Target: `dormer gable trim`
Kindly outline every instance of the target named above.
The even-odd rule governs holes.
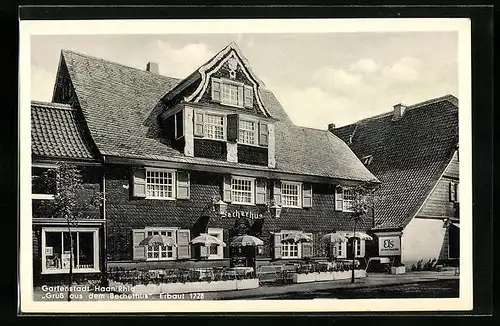
[[[245,75],[252,83],[253,93],[257,101],[258,107],[265,116],[272,117],[264,106],[258,92],[258,87],[264,85],[261,80],[256,77],[253,73],[248,62],[244,57],[236,44],[233,42],[221,51],[208,62],[197,70],[201,76],[201,81],[196,90],[190,95],[183,99],[187,102],[193,102],[197,103],[201,99],[209,84],[212,75],[226,63],[230,58],[234,57],[239,65],[243,68],[242,70]]]

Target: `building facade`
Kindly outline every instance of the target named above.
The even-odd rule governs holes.
[[[343,141],[329,131],[295,126],[270,90],[266,90],[237,46],[232,42],[183,81],[160,75],[156,64],[148,63],[144,71],[86,55],[64,50],[61,54],[52,103],[32,102],[33,170],[39,165],[68,161],[80,166],[84,172],[84,189],[103,192],[104,201],[94,218],[86,218],[71,231],[83,235],[81,249],[87,250],[87,232],[93,232],[93,266],[91,271],[79,266],[81,272],[102,272],[104,268],[116,267],[148,269],[154,266],[169,268],[183,267],[230,266],[233,254],[229,243],[236,234],[252,234],[263,240],[265,244],[258,249],[256,265],[305,259],[348,258],[353,251],[358,260],[365,257],[365,240],[358,241],[352,246],[346,244],[332,245],[322,243],[321,238],[326,233],[352,231],[351,206],[353,198],[352,188],[360,184],[375,186],[380,183]],[[57,223],[47,213],[33,216],[35,265],[39,274],[68,272],[64,265],[51,263],[55,253],[65,254],[64,239],[70,233],[55,228]],[[202,233],[207,233],[222,240],[226,245],[199,246],[190,244],[191,239]],[[159,233],[173,240],[173,246],[140,246],[142,239]],[[283,238],[294,232],[303,232],[314,240],[306,243],[281,243]],[[367,231],[374,225],[370,215],[357,226],[359,231]],[[48,196],[32,199],[40,205],[50,205],[50,190]],[[60,232],[61,244],[51,238],[57,238],[50,232]]]
[[[395,105],[392,112],[365,119],[353,124],[337,128],[331,128],[331,132],[343,139],[371,172],[382,182],[380,187],[375,193],[379,200],[375,207],[374,227],[371,231],[377,239],[369,250],[371,256],[389,256],[401,261],[409,269],[434,261],[434,263],[457,264],[459,257],[459,160],[458,135],[458,100],[452,94],[409,106],[400,104]]]

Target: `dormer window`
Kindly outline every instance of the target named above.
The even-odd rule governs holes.
[[[212,78],[212,101],[219,102],[225,105],[243,107],[249,108],[253,107],[253,89],[251,86],[238,82],[232,80]]]
[[[207,114],[205,115],[206,121],[205,126],[206,132],[205,136],[210,139],[223,140],[225,139],[224,134],[225,129],[224,122],[224,116],[220,115],[211,114]]]

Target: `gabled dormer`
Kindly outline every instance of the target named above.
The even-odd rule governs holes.
[[[254,164],[275,167],[274,119],[263,104],[258,91],[263,84],[253,73],[247,61],[243,56],[235,43],[231,43],[183,81],[163,97],[162,101],[165,108],[160,118],[165,134],[173,140],[173,144],[187,156],[202,157],[238,163]]]

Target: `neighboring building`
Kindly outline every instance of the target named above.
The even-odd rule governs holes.
[[[148,63],[145,71],[70,51],[62,50],[52,102],[45,104],[32,102],[32,121],[33,165],[69,159],[93,171],[87,182],[90,188],[105,192],[105,204],[98,219],[85,221],[84,233],[94,229],[94,269],[102,269],[103,264],[128,268],[211,266],[229,266],[229,243],[232,235],[243,232],[255,235],[265,241],[256,264],[305,258],[326,258],[329,252],[340,258],[348,256],[346,243],[336,248],[320,243],[321,235],[336,231],[350,231],[352,227],[349,210],[351,187],[364,183],[379,184],[377,180],[342,140],[328,131],[301,127],[294,125],[273,94],[263,86],[233,42],[185,79],[180,80],[160,75],[156,64]],[[48,261],[46,253],[56,252],[61,246],[47,249],[49,232],[65,232],[54,229],[49,216],[34,215],[34,249],[41,272],[47,272]],[[139,242],[150,234],[163,234],[175,240],[176,246],[150,247],[139,246]],[[189,241],[200,233],[206,232],[223,240],[228,246],[190,246]],[[295,244],[282,244],[281,239],[295,230],[312,235],[313,243]],[[356,257],[364,257],[365,241],[357,241]],[[358,226],[359,231],[368,231],[372,225],[368,219]],[[53,273],[66,273],[66,269],[51,268]],[[103,257],[99,266],[95,257]],[[47,202],[51,198],[36,199]]]
[[[374,223],[372,231],[379,239],[370,254],[376,256],[390,255],[402,260],[408,270],[420,260],[425,263],[433,259],[447,263],[456,262],[459,257],[459,163],[458,140],[458,99],[449,95],[406,107],[401,104],[395,105],[392,112],[364,119],[356,123],[338,128],[331,127],[331,132],[343,139],[366,166],[382,183],[375,193],[381,202],[376,203]]]

